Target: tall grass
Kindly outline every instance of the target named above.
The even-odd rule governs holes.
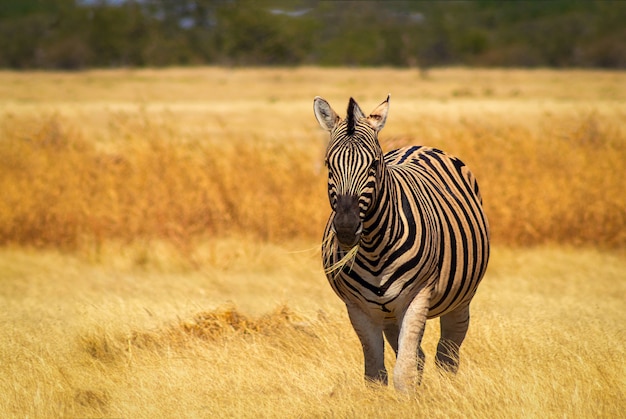
[[[195,140],[179,144],[175,132],[150,125],[144,126],[113,151],[100,149],[58,115],[23,120],[5,116],[2,122],[4,145],[0,154],[0,179],[3,195],[0,205],[0,236],[3,243],[71,248],[111,239],[130,242],[136,239],[162,239],[181,244],[193,242],[195,238],[240,234],[270,241],[298,237],[310,238],[319,233],[320,208],[316,208],[323,185],[312,169],[311,150],[294,143],[279,145],[270,143],[235,140],[225,144]]]
[[[456,377],[440,376],[433,361],[439,335],[437,321],[428,322],[423,344],[427,357],[423,382],[412,395],[403,396],[390,389],[363,383],[361,349],[342,305],[323,278],[317,254],[288,252],[286,248],[218,239],[221,262],[201,264],[199,269],[182,269],[175,264],[177,252],[163,251],[147,264],[137,264],[134,254],[109,253],[100,264],[58,251],[1,250],[0,275],[2,282],[0,321],[0,410],[4,417],[409,417],[560,417],[609,418],[622,417],[626,403],[625,393],[626,320],[623,308],[625,258],[609,252],[544,248],[507,250],[495,248],[490,269],[472,304],[472,324],[461,352],[461,367]],[[386,364],[392,370],[394,358],[388,346]],[[234,260],[232,247],[245,254]]]
[[[107,134],[113,138],[104,144],[89,139],[75,122],[59,114],[28,116],[5,114],[0,117],[0,189],[0,244],[72,248],[101,245],[103,241],[168,240],[184,248],[208,237],[237,235],[275,242],[297,238],[318,239],[329,212],[325,189],[325,174],[321,167],[323,143],[303,129],[300,137],[289,141],[274,141],[269,131],[266,138],[241,138],[227,130],[215,138],[185,133],[173,115],[118,115],[116,124]],[[626,129],[622,121],[595,111],[578,114],[542,115],[530,124],[507,120],[505,115],[451,122],[448,118],[432,118],[420,129],[413,128],[409,136],[380,136],[385,150],[414,143],[437,146],[458,155],[475,172],[480,184],[495,243],[511,245],[533,245],[549,243],[619,247],[626,245],[626,195],[623,190],[626,177]],[[395,123],[391,114],[389,124]]]
[[[380,136],[385,150],[413,143],[439,147],[463,159],[475,173],[480,184],[495,243],[510,245],[562,244],[622,247],[626,244],[626,194],[622,193],[626,176],[626,115],[623,73],[566,71],[434,70],[425,75],[411,70],[369,69],[202,69],[92,71],[83,73],[0,73],[0,245],[10,244],[71,249],[97,248],[108,240],[127,242],[158,239],[171,242],[186,252],[208,237],[243,236],[275,243],[295,238],[318,239],[329,212],[322,162],[326,135],[318,128],[311,111],[312,96],[324,95],[340,113],[348,97],[355,96],[365,110],[375,107],[390,91],[393,95],[389,121]]]

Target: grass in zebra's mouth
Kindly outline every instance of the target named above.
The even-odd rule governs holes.
[[[322,257],[325,265],[335,252],[339,251],[342,256],[339,260],[324,268],[324,272],[328,275],[334,273],[338,274],[343,268],[347,266],[351,267],[358,252],[360,247],[358,243],[347,251],[341,249],[334,237],[334,233],[332,231],[322,243]]]

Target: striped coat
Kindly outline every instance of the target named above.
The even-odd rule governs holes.
[[[384,334],[397,355],[393,384],[403,391],[420,381],[424,355],[420,348],[426,319],[440,317],[441,333],[436,359],[437,365],[454,373],[458,367],[459,349],[469,326],[469,304],[486,269],[489,253],[488,227],[477,182],[463,162],[437,149],[419,146],[407,147],[383,154],[377,136],[386,122],[389,98],[366,117],[354,100],[350,99],[347,117],[342,121],[324,99],[317,97],[314,102],[314,111],[320,125],[331,133],[325,161],[329,171],[328,193],[332,211],[324,233],[323,260],[329,282],[336,294],[345,302],[353,326],[362,344],[365,358],[365,374],[368,379],[387,382],[387,374],[384,364]]]

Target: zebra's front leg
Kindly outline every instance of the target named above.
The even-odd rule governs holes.
[[[399,327],[395,324],[391,325],[386,325],[384,329],[384,334],[393,350],[397,359],[398,352]],[[423,373],[419,372],[422,371],[425,364],[425,354],[420,345],[418,348],[418,378]],[[418,379],[418,385],[420,382]]]
[[[384,363],[384,344],[382,326],[374,321],[369,315],[356,305],[347,305],[348,312],[351,323],[361,343],[364,355],[365,375],[365,379],[375,382],[379,382],[386,385],[388,380],[387,373]]]
[[[425,287],[420,291],[409,305],[402,318],[398,342],[398,348],[397,359],[394,371],[394,385],[397,390],[405,392],[413,388],[421,382],[421,377],[423,372],[424,356],[423,351],[421,351],[421,341],[423,336],[429,305],[431,291],[431,287]]]

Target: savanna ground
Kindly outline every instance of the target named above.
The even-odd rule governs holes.
[[[196,69],[90,71],[79,73],[0,72],[0,414],[11,417],[626,417],[626,193],[626,74],[621,72],[440,69],[423,74],[412,70],[368,69]],[[342,114],[350,95],[368,112],[388,95],[392,94],[390,115],[380,138],[385,150],[412,143],[439,147],[462,158],[477,175],[492,229],[493,251],[489,269],[472,306],[472,324],[462,351],[461,369],[456,377],[440,376],[432,362],[438,336],[438,321],[429,322],[423,346],[428,356],[423,384],[411,396],[363,383],[361,349],[343,308],[326,283],[319,259],[319,241],[328,210],[322,161],[326,136],[313,117],[312,98],[320,94]]]

